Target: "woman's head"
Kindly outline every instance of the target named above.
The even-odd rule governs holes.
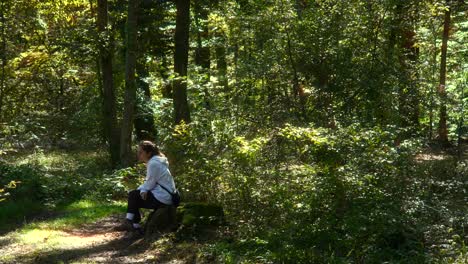
[[[139,143],[137,155],[139,160],[145,162],[146,162],[154,156],[156,155],[160,155],[162,154],[157,146],[153,142],[149,141],[142,141]]]

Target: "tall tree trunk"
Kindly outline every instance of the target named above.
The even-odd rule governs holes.
[[[205,97],[205,104],[207,108],[210,108],[210,96],[207,85],[210,79],[210,47],[206,44],[209,38],[208,23],[207,24],[208,16],[208,12],[206,9],[206,4],[202,3],[202,1],[194,1],[194,6],[195,22],[197,29],[197,46],[195,52],[195,64],[202,68],[202,81],[204,89]]]
[[[400,97],[401,101],[400,106],[400,112],[403,117],[405,126],[411,126],[417,132],[419,125],[419,96],[417,79],[417,69],[413,66],[417,63],[419,52],[418,48],[414,47],[416,33],[411,29],[405,28],[402,33],[403,40],[402,47],[404,53],[400,57],[400,65],[402,69],[402,82],[400,92]]]
[[[294,97],[299,104],[299,118],[306,119],[305,102],[305,97],[303,91],[303,87],[300,85],[299,80],[298,74],[296,66],[296,63],[293,57],[292,50],[291,38],[288,30],[286,30],[287,40],[287,51],[291,69],[292,69],[293,76],[293,93]]]
[[[226,49],[224,45],[224,43],[220,43],[216,48],[215,53],[216,51],[216,60],[217,66],[216,64],[217,69],[218,79],[218,84],[224,88],[224,92],[225,92],[227,97],[228,89],[227,68],[226,53]]]
[[[173,98],[173,95],[171,81],[169,78],[170,76],[168,70],[169,69],[166,56],[164,53],[161,58],[162,60],[162,62],[160,66],[160,74],[164,82],[162,89],[162,94],[164,98]]]
[[[392,46],[393,49],[398,48],[397,56],[399,67],[399,71],[396,73],[399,79],[398,88],[398,111],[400,122],[400,126],[410,128],[412,132],[418,131],[419,123],[419,97],[417,81],[417,77],[414,77],[417,70],[414,66],[417,61],[419,52],[417,47],[415,47],[415,37],[416,35],[412,27],[415,20],[415,16],[412,11],[414,8],[411,3],[403,0],[401,0],[396,4],[394,26],[392,29],[392,41],[394,45],[397,40],[398,46]],[[405,133],[401,135],[404,138],[411,136],[410,134]]]
[[[204,9],[206,8],[201,1],[194,1],[195,22],[197,29],[197,47],[195,51],[195,61],[196,65],[201,66],[207,72],[210,68],[210,50],[209,46],[202,44],[208,40],[209,34],[207,21],[208,17],[208,11]]]
[[[131,165],[133,156],[131,147],[132,139],[133,122],[135,109],[136,93],[136,78],[135,74],[137,46],[137,17],[139,0],[129,0],[128,5],[128,13],[126,29],[126,56],[125,79],[125,86],[124,109],[121,131],[120,154],[121,160],[121,164],[123,167],[127,167]]]
[[[100,65],[102,75],[103,97],[103,118],[105,133],[109,146],[109,151],[111,158],[111,162],[113,167],[117,166],[119,162],[119,150],[120,152],[119,137],[120,137],[118,128],[116,112],[116,100],[113,79],[112,54],[113,56],[112,47],[112,38],[106,38],[104,43],[99,43]],[[109,33],[106,28],[108,23],[108,0],[98,0],[98,8],[97,21],[98,31],[100,35],[109,36]]]
[[[218,80],[217,85],[222,87],[225,94],[226,99],[229,99],[229,91],[227,73],[227,52],[226,45],[227,39],[226,34],[222,28],[223,27],[216,27],[217,29],[212,31],[213,37],[215,44],[216,67],[216,71]],[[220,5],[219,1],[214,1],[214,8],[220,10]]]
[[[442,39],[441,56],[440,72],[439,87],[438,91],[441,101],[440,112],[439,116],[438,135],[439,140],[442,144],[447,145],[448,143],[447,115],[447,96],[445,88],[446,82],[446,72],[447,50],[447,46],[449,35],[451,15],[451,7],[445,11],[444,22],[443,37]]]
[[[136,114],[134,122],[136,137],[138,141],[147,140],[156,141],[156,130],[154,122],[152,109],[146,106],[151,102],[151,95],[149,87],[149,84],[142,79],[148,77],[149,73],[144,64],[139,60],[136,65],[136,71],[138,76],[137,83],[138,88],[144,95],[142,100],[137,100]]]
[[[436,76],[437,68],[436,63],[437,65],[437,52],[435,51],[437,46],[437,31],[435,27],[432,27],[433,45],[434,50],[433,52],[431,64],[432,72],[431,77],[432,75],[431,84],[430,96],[429,113],[429,140],[433,140],[434,120],[435,97],[436,91],[436,84],[438,81]]]
[[[6,54],[7,56],[6,35],[6,20],[5,18],[7,10],[5,0],[2,0],[1,4],[0,17],[0,21],[2,25],[1,32],[1,37],[2,43],[1,47],[2,51],[1,62],[1,68],[0,91],[0,123],[3,122],[3,114],[4,94],[6,90],[6,70],[7,59]]]
[[[175,118],[175,123],[178,124],[183,120],[188,124],[190,121],[190,115],[187,97],[187,81],[186,81],[188,61],[189,39],[190,13],[190,0],[176,0],[177,15],[176,16],[175,44],[174,65],[174,71],[177,75],[177,76],[173,83],[173,98]]]

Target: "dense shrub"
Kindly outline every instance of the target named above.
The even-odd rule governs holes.
[[[198,123],[177,126],[167,147],[171,156],[177,159],[176,180],[186,200],[196,200],[223,204],[228,220],[237,227],[238,244],[229,246],[240,255],[249,256],[255,260],[257,255],[275,262],[309,262],[348,261],[369,263],[379,261],[424,262],[436,253],[428,249],[428,219],[423,219],[432,216],[426,210],[420,211],[420,206],[426,202],[421,177],[434,177],[432,170],[424,169],[414,161],[414,156],[423,145],[419,139],[400,140],[401,132],[391,127],[384,129],[353,126],[333,130],[310,127],[298,127],[288,124],[278,127],[267,132],[239,135],[230,130],[228,124],[212,121],[210,125]],[[464,217],[459,215],[457,234],[461,233],[460,222]],[[456,168],[455,164],[447,164],[451,169]],[[462,206],[457,212],[467,212]],[[451,252],[457,252],[457,245]],[[228,249],[221,246],[223,252]]]
[[[39,200],[44,198],[44,190],[43,186],[41,182],[41,170],[33,166],[29,165],[13,165],[5,163],[0,163],[0,186],[8,186],[9,199],[16,200],[20,199],[25,198],[33,200]]]
[[[92,187],[92,191],[88,192],[88,196],[91,196],[95,198],[109,200],[107,201],[116,200],[121,200],[127,198],[127,192],[131,190],[136,189],[139,185],[143,183],[146,173],[146,167],[141,163],[131,167],[116,170],[109,174],[105,174],[99,175],[92,181],[96,184]]]
[[[16,219],[24,219],[24,215],[35,213],[41,210],[46,193],[41,181],[43,172],[34,166],[30,165],[14,165],[2,162],[0,164],[0,192],[0,228],[2,230],[3,224],[15,222]]]

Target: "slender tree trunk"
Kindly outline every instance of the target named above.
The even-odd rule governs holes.
[[[7,55],[6,36],[6,21],[5,16],[7,11],[6,4],[6,0],[2,0],[1,4],[0,17],[0,21],[2,25],[1,32],[2,45],[1,68],[0,90],[0,123],[3,122],[3,111],[4,97],[4,93],[6,90],[6,68],[7,60],[6,53]]]
[[[296,60],[294,59],[292,43],[290,34],[288,29],[286,31],[287,43],[287,52],[289,60],[293,75],[293,94],[294,98],[299,105],[299,117],[306,120],[306,110],[305,106],[306,100],[304,93],[303,87],[299,80]],[[303,10],[306,5],[305,1],[300,0],[296,0],[295,3],[296,12],[299,20],[302,20],[302,14]],[[283,6],[283,2],[282,3]]]
[[[439,140],[442,144],[447,145],[448,143],[447,115],[447,96],[445,88],[446,82],[446,72],[447,50],[447,46],[449,35],[451,15],[451,8],[445,11],[444,22],[443,37],[442,39],[441,56],[440,72],[439,87],[438,91],[441,101],[439,117],[438,134]]]
[[[215,52],[216,52],[217,66],[218,80],[218,84],[222,86],[223,87],[226,94],[227,96],[228,90],[228,86],[227,71],[226,50],[224,44],[217,44],[220,46],[217,46]]]
[[[137,100],[136,115],[134,121],[135,131],[136,137],[138,141],[147,140],[156,141],[156,130],[154,122],[152,109],[146,106],[151,102],[151,95],[149,87],[149,84],[142,79],[148,77],[149,73],[144,64],[139,60],[136,65],[136,69],[138,77],[137,84],[138,88],[144,95],[142,99]]]
[[[175,44],[174,65],[174,71],[177,75],[177,76],[173,83],[173,98],[175,118],[175,124],[179,124],[182,120],[189,124],[190,120],[190,115],[187,97],[187,81],[186,81],[188,61],[189,39],[190,13],[190,0],[176,0],[177,15],[176,18]]]
[[[399,87],[406,88],[400,90],[401,101],[400,108],[401,113],[405,121],[403,123],[407,126],[411,126],[416,132],[419,127],[419,96],[417,79],[417,69],[413,66],[417,63],[419,51],[418,48],[414,48],[415,42],[415,37],[416,35],[414,31],[410,29],[405,29],[402,33],[403,41],[402,46],[404,53],[400,58],[400,64],[402,68],[402,85]]]
[[[204,9],[207,7],[200,1],[194,1],[195,22],[197,29],[197,47],[195,51],[195,64],[202,68],[202,81],[204,88],[205,98],[205,104],[207,108],[210,108],[210,96],[207,85],[210,79],[210,58],[211,56],[210,51],[210,47],[206,44],[209,38],[209,34],[207,21],[208,17],[208,11]]]
[[[213,37],[215,41],[215,48],[216,64],[217,76],[218,80],[217,85],[222,87],[225,94],[226,99],[229,99],[229,91],[227,73],[227,53],[226,44],[227,40],[226,35],[221,26],[217,30],[213,30]],[[220,5],[219,0],[214,1],[214,7],[220,11],[221,6]]]
[[[396,4],[394,24],[392,31],[393,44],[398,43],[397,48],[397,57],[399,65],[399,70],[397,74],[399,80],[398,91],[398,111],[400,122],[400,126],[410,128],[412,132],[418,131],[419,123],[419,95],[418,90],[417,77],[414,77],[417,70],[414,66],[418,58],[418,49],[415,45],[415,37],[416,35],[412,27],[412,23],[414,23],[415,17],[412,11],[413,7],[411,3],[403,0],[401,0]],[[405,138],[412,135],[404,133],[404,135],[400,135]],[[390,47],[395,49],[395,46]]]
[[[167,60],[165,55],[163,53],[162,57],[162,61],[160,69],[160,74],[163,79],[165,82],[163,85],[162,90],[162,94],[164,98],[173,98],[172,87],[170,79],[169,81],[168,65]]]
[[[460,114],[457,126],[457,149],[458,159],[461,160],[462,158],[463,151],[462,146],[462,137],[464,122],[464,114],[463,116],[464,108],[464,102],[462,99],[461,103],[460,112],[461,113],[463,114]],[[465,98],[465,94],[464,93],[466,82],[462,85],[460,85],[461,89],[461,98]]]
[[[208,27],[206,20],[208,19],[208,11],[204,9],[204,7],[200,1],[194,1],[195,22],[197,29],[197,47],[195,51],[195,61],[196,65],[201,66],[205,71],[209,71],[210,67],[210,50],[209,46],[202,44],[209,38],[209,34]]]
[[[136,78],[135,74],[137,46],[137,19],[139,0],[129,0],[128,5],[128,13],[126,29],[126,56],[125,79],[125,86],[124,109],[121,131],[120,153],[121,163],[123,167],[127,167],[131,165],[133,156],[131,147],[132,139],[133,122],[135,109],[136,93]]]
[[[433,53],[431,66],[432,68],[432,75],[430,95],[429,116],[429,140],[433,140],[434,120],[435,96],[436,90],[435,88],[438,81],[436,76],[437,66],[436,67],[437,61],[437,51],[436,53],[437,42],[436,31],[434,27],[432,33],[434,38],[433,45],[434,49]]]
[[[117,121],[116,106],[116,99],[113,80],[112,49],[112,38],[109,38],[110,34],[107,29],[108,21],[108,4],[107,0],[98,0],[98,7],[97,22],[99,37],[98,41],[104,37],[104,43],[99,43],[100,63],[100,67],[102,75],[103,97],[103,118],[105,133],[109,146],[109,151],[111,158],[111,162],[113,167],[117,166],[119,162],[119,153],[120,149],[119,142],[119,133]]]
[[[305,104],[305,97],[303,92],[303,88],[300,84],[298,75],[296,67],[296,63],[293,57],[292,50],[291,38],[289,33],[290,32],[286,31],[287,37],[287,51],[290,63],[291,68],[293,73],[293,93],[294,97],[299,104],[299,108],[300,112],[299,116],[303,119],[307,118],[306,117]]]

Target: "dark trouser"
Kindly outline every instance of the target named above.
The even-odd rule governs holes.
[[[162,203],[156,199],[150,191],[147,192],[147,196],[146,200],[143,200],[140,195],[140,191],[138,190],[133,190],[129,192],[128,196],[128,200],[127,213],[131,213],[135,215],[134,216],[133,223],[139,223],[141,220],[141,216],[139,210],[140,208],[153,209],[157,209],[165,206],[166,205]]]

